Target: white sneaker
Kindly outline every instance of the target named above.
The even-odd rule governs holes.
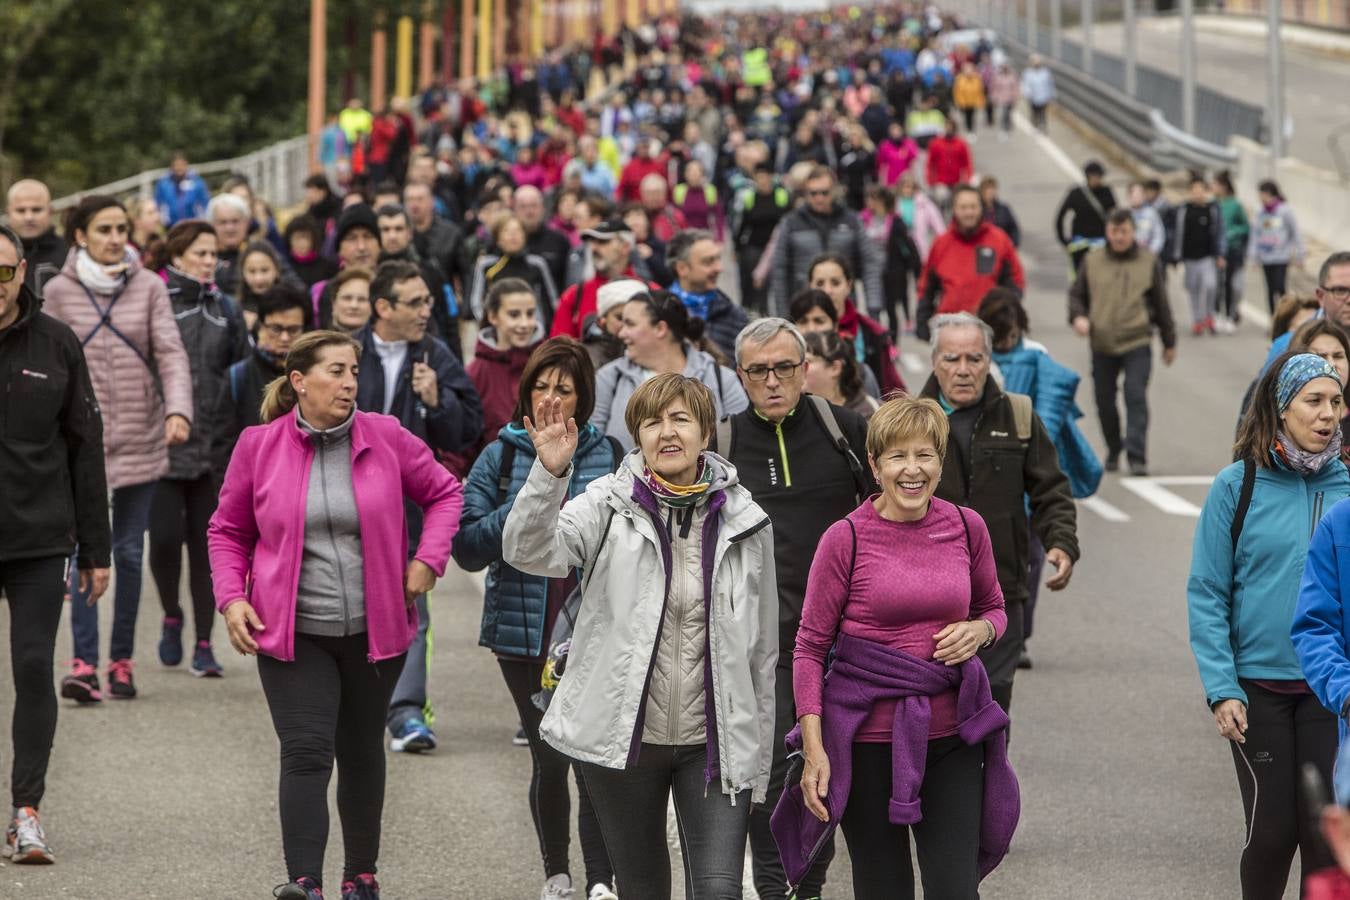
[[[590,891],[586,900],[618,900],[618,896],[609,885],[602,883],[597,883]]]
[[[572,900],[574,893],[570,876],[562,873],[551,877],[545,882],[540,896],[541,900]]]

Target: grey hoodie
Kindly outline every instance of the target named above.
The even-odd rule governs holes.
[[[298,585],[295,630],[300,633],[327,636],[356,635],[366,630],[365,618],[362,545],[358,510],[352,482],[350,434],[354,416],[334,428],[319,431],[297,413],[297,426],[309,437],[315,448],[309,476],[305,512],[304,546]]]
[[[600,431],[617,439],[626,450],[634,450],[635,444],[625,424],[625,412],[632,395],[641,384],[656,374],[634,363],[625,355],[601,367],[597,372],[595,409],[589,421]],[[683,375],[700,381],[712,391],[718,420],[749,408],[749,401],[736,374],[726,367],[719,366],[712,356],[686,343],[684,349],[687,360]]]

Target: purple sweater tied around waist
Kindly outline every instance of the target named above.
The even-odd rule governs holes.
[[[919,658],[872,641],[840,634],[834,659],[823,689],[822,741],[831,769],[826,804],[830,821],[821,823],[805,806],[799,783],[785,789],[770,819],[789,884],[798,884],[842,817],[850,791],[852,752],[855,735],[878,700],[897,700],[893,731],[893,780],[888,819],[894,824],[911,825],[921,820],[920,790],[925,772],[929,727],[929,696],[957,689],[958,736],[968,745],[984,743],[985,755],[983,802],[978,862],[981,880],[995,869],[1007,852],[1020,815],[1019,787],[1007,756],[1006,737],[1009,718],[992,699],[987,674],[977,656],[954,668]],[[801,750],[800,725],[786,737],[791,751]]]

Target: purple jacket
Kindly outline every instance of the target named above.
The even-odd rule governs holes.
[[[822,739],[830,765],[829,791],[826,800],[830,822],[821,822],[805,807],[799,783],[784,790],[770,820],[789,884],[797,885],[842,817],[850,791],[853,738],[877,700],[898,699],[893,730],[893,779],[889,818],[893,824],[910,825],[921,820],[920,790],[925,770],[929,727],[929,696],[957,688],[958,735],[966,744],[985,743],[985,770],[979,862],[981,880],[997,867],[1007,852],[1020,815],[1019,787],[1006,753],[1007,714],[992,700],[987,674],[977,656],[954,668],[916,657],[871,641],[840,633],[834,662],[827,676],[823,692]],[[788,748],[795,751],[801,748],[800,726],[787,735]]]

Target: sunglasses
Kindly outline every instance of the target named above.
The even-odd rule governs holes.
[[[8,283],[13,281],[17,274],[18,270],[18,265],[0,265],[0,283]]]

